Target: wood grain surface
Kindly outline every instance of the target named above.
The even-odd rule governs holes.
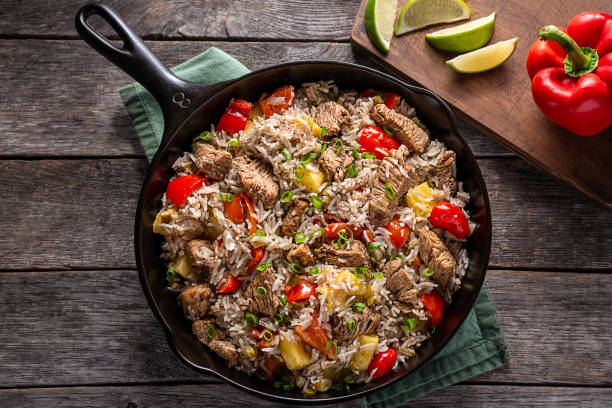
[[[551,122],[543,116],[533,101],[530,83],[525,66],[526,57],[530,46],[537,38],[537,31],[545,25],[552,24],[563,26],[575,15],[586,10],[612,12],[610,0],[566,0],[556,1],[553,6],[545,7],[548,3],[529,0],[473,0],[468,3],[472,11],[472,20],[497,12],[495,30],[491,43],[516,37],[520,38],[514,55],[499,68],[477,75],[457,75],[444,64],[453,54],[436,50],[427,43],[423,35],[441,27],[432,27],[393,38],[389,53],[385,55],[376,49],[367,37],[364,21],[364,10],[368,0],[363,0],[353,28],[351,38],[356,48],[398,74],[434,91],[449,103],[461,117],[535,166],[547,172],[612,210],[612,126],[592,138],[574,135]],[[402,7],[407,1],[400,1],[398,7]]]

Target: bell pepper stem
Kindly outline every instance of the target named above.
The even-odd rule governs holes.
[[[597,67],[598,57],[596,51],[586,47],[581,48],[572,38],[557,27],[553,25],[549,25],[540,29],[539,36],[540,40],[555,41],[566,51],[567,55],[565,66],[566,74],[577,77],[593,71]]]

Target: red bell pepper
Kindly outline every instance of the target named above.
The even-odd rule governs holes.
[[[225,131],[229,133],[237,133],[245,128],[252,106],[250,102],[240,99],[238,99],[231,102],[229,106],[221,117],[216,128],[217,131]]]
[[[280,113],[291,106],[293,102],[295,95],[293,86],[286,86],[288,87],[283,87],[276,90],[268,97],[259,101],[259,104],[266,118],[271,116],[276,113]]]
[[[368,374],[372,376],[372,372],[376,369],[376,371],[372,377],[374,380],[379,378],[385,375],[390,372],[397,359],[397,352],[392,348],[388,348],[387,350],[379,353],[375,354],[368,368]]]
[[[410,235],[411,229],[408,225],[404,224],[399,221],[399,217],[400,216],[396,215],[389,224],[385,225],[384,228],[391,233],[389,237],[395,248],[400,249],[404,244]]]
[[[602,131],[612,124],[612,16],[604,13],[587,12],[576,15],[569,23],[567,30],[551,25],[542,28],[539,32],[539,38],[530,48],[527,59],[527,69],[532,82],[532,93],[536,104],[546,117],[573,133],[584,136],[590,136]]]
[[[362,95],[364,98],[368,98],[373,97],[379,95],[379,93],[375,90],[371,89],[367,89],[363,91]]]
[[[237,224],[241,224],[245,221],[244,212],[244,208],[242,198],[238,195],[233,195],[232,201],[223,201],[224,213],[233,223]]]
[[[384,104],[390,109],[395,109],[399,104],[400,100],[400,96],[397,94],[393,93],[389,93],[385,98],[384,100]]]
[[[431,209],[429,222],[435,227],[441,228],[449,232],[459,239],[463,239],[469,235],[470,231],[469,225],[466,216],[460,208],[447,202],[440,202]]]
[[[444,302],[441,296],[438,292],[434,290],[432,292],[421,295],[420,299],[424,306],[431,316],[431,321],[434,326],[437,326],[441,321],[443,316],[444,310]]]
[[[367,152],[375,154],[377,159],[381,160],[388,155],[390,150],[399,148],[400,143],[390,136],[385,133],[384,131],[377,127],[372,125],[367,125],[361,132],[358,142],[361,145],[360,152]]]
[[[263,367],[267,374],[270,379],[274,378],[285,364],[282,358],[271,357],[268,353],[264,354]]]
[[[346,237],[350,239],[351,235],[347,230],[350,230],[354,239],[361,239],[363,235],[363,228],[359,228],[348,224],[343,222],[336,222],[329,224],[325,227],[324,237],[325,235],[325,242],[329,243],[338,238],[338,233],[343,230],[347,231],[346,232]]]
[[[264,336],[265,326],[260,325],[256,328],[251,328],[251,337],[255,340],[257,340],[257,344],[260,349],[264,348],[273,347],[274,338],[279,332],[272,332],[268,330],[268,334]]]
[[[180,207],[185,205],[188,197],[195,191],[200,188],[203,183],[207,183],[208,179],[195,174],[188,175],[179,177],[169,182],[168,184],[166,193],[168,198],[173,202]]]
[[[300,279],[296,285],[292,287],[288,285],[285,288],[285,293],[287,302],[289,303],[307,299],[311,296],[315,295],[316,293],[317,284],[316,284],[304,279]]]
[[[257,229],[257,223],[256,214],[252,203],[248,196],[244,193],[240,193],[240,197],[246,206],[248,212],[250,225],[249,226],[249,232],[250,234],[254,234]]]
[[[264,253],[262,248],[256,248],[251,246],[251,254],[252,258],[251,259],[248,263],[245,269],[241,274],[241,276],[247,276],[260,264],[263,257]]]
[[[230,274],[228,274],[225,281],[216,291],[216,292],[220,294],[224,294],[231,293],[241,287],[242,281],[240,280],[236,277]]]
[[[312,315],[312,319],[310,325],[304,329],[299,325],[294,328],[295,332],[303,341],[327,356],[331,359],[336,359],[336,349],[329,343],[330,339],[325,329],[319,325],[318,318],[319,311],[316,309]]]

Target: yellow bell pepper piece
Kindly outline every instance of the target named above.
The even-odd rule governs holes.
[[[411,208],[417,217],[424,217],[428,215],[433,207],[437,204],[434,198],[430,187],[427,182],[425,182],[409,190],[405,197],[406,205]]]

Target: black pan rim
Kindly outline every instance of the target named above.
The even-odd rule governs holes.
[[[145,191],[151,180],[153,172],[161,158],[165,155],[169,146],[173,144],[173,139],[177,132],[198,112],[199,108],[224,88],[220,88],[207,97],[169,136],[166,144],[160,147],[149,165],[142,186],[136,212],[134,228],[134,244],[138,274],[142,289],[151,310],[162,327],[169,345],[174,354],[187,366],[197,372],[207,374],[212,374],[239,389],[259,396],[270,401],[306,405],[330,403],[338,403],[356,399],[378,391],[404,378],[424,365],[440,352],[455,335],[467,317],[477,298],[484,282],[490,257],[492,234],[491,212],[488,194],[481,169],[468,144],[457,128],[456,117],[447,104],[435,93],[425,88],[408,84],[390,75],[372,68],[352,63],[322,60],[307,60],[282,63],[266,67],[249,73],[239,78],[227,82],[227,86],[246,80],[261,73],[292,66],[305,65],[333,65],[352,69],[358,71],[363,71],[389,81],[401,88],[407,89],[413,92],[424,94],[436,100],[444,109],[452,128],[465,148],[468,160],[474,162],[478,171],[478,183],[484,199],[487,225],[486,227],[487,243],[483,259],[484,270],[482,272],[480,281],[476,283],[478,290],[474,290],[466,302],[468,312],[463,315],[451,334],[436,350],[412,370],[369,389],[342,396],[317,398],[313,397],[298,398],[268,393],[250,388],[231,378],[223,375],[210,368],[197,365],[181,354],[175,346],[174,336],[153,298],[152,291],[146,278],[143,259],[139,243],[141,239],[139,226],[145,201]]]

